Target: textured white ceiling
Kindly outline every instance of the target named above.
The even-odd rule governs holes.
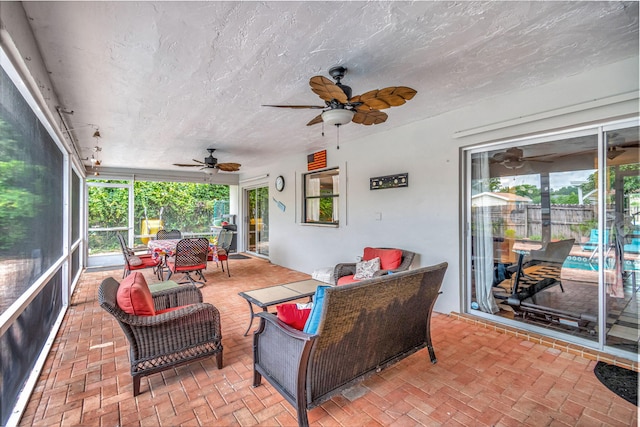
[[[638,2],[605,2],[314,2],[52,2],[23,3],[62,106],[75,114],[67,116],[84,156],[90,156],[95,143],[89,123],[100,126],[103,165],[110,167],[172,170],[172,164],[205,158],[207,147],[217,148],[219,162],[242,162],[244,173],[287,152],[306,154],[335,143],[333,128],[322,138],[322,125],[305,126],[319,111],[264,108],[263,104],[324,104],[309,88],[309,77],[328,74],[329,67],[342,64],[349,69],[343,83],[352,87],[354,95],[389,86],[404,85],[418,90],[415,98],[403,106],[387,110],[388,122],[373,126],[350,124],[340,129],[341,143],[465,106],[483,98],[541,84],[638,54]]]

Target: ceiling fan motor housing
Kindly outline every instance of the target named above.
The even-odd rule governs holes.
[[[217,158],[216,158],[212,156],[209,156],[205,158],[205,163],[207,166],[208,167],[214,167],[217,163]]]

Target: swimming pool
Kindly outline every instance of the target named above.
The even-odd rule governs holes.
[[[598,271],[597,257],[590,261],[588,257],[569,255],[563,264],[563,268],[572,268],[576,269]],[[628,271],[631,270],[640,270],[640,260],[625,259],[624,266],[624,270]],[[614,258],[608,257],[605,262],[605,269],[612,269],[615,264]]]

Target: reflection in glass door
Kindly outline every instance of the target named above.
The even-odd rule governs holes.
[[[606,299],[605,300],[607,316],[606,335],[606,345],[637,352],[640,336],[638,324],[639,320],[637,291],[639,286],[637,275],[640,265],[640,192],[638,127],[612,130],[605,133],[607,151],[605,160],[607,173],[605,177],[606,193],[606,214],[605,233],[606,239],[603,243]]]
[[[500,145],[473,149],[468,153],[467,215],[468,221],[467,258],[468,285],[467,310],[478,315],[500,316],[533,329],[541,328],[567,336],[568,341],[592,342],[595,349],[607,346],[637,354],[640,337],[637,293],[639,286],[637,275],[640,265],[640,194],[638,130],[636,121],[609,127],[598,127],[537,138],[510,141]]]
[[[246,227],[247,233],[247,241],[246,243],[247,251],[260,255],[269,256],[269,214],[268,207],[269,195],[268,186],[245,190],[246,198],[246,205],[248,208],[248,214]]]
[[[472,290],[479,310],[526,323],[595,340],[598,322],[598,283],[597,262],[583,243],[592,230],[597,228],[597,171],[593,162],[597,158],[598,134],[594,131],[533,143],[521,141],[518,145],[505,146],[472,155],[471,217],[473,270],[472,275]]]

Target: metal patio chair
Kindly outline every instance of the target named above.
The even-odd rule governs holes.
[[[120,233],[116,233],[118,240],[120,244],[124,259],[124,265],[123,278],[129,275],[133,271],[140,270],[148,268],[152,268],[154,272],[160,280],[163,280],[162,274],[162,270],[160,267],[161,261],[159,258],[155,258],[150,254],[140,254],[136,255],[132,249],[128,247],[123,237]]]
[[[159,240],[176,239],[180,239],[182,238],[182,234],[180,230],[172,229],[174,230],[159,230],[156,235],[156,239]]]
[[[207,259],[209,247],[209,240],[205,238],[189,238],[181,239],[176,245],[175,256],[166,261],[169,272],[168,279],[175,273],[183,273],[187,279],[177,283],[190,283],[194,284],[198,283],[202,284],[207,281],[202,272],[207,268]],[[197,281],[191,276],[194,272],[201,281]]]

